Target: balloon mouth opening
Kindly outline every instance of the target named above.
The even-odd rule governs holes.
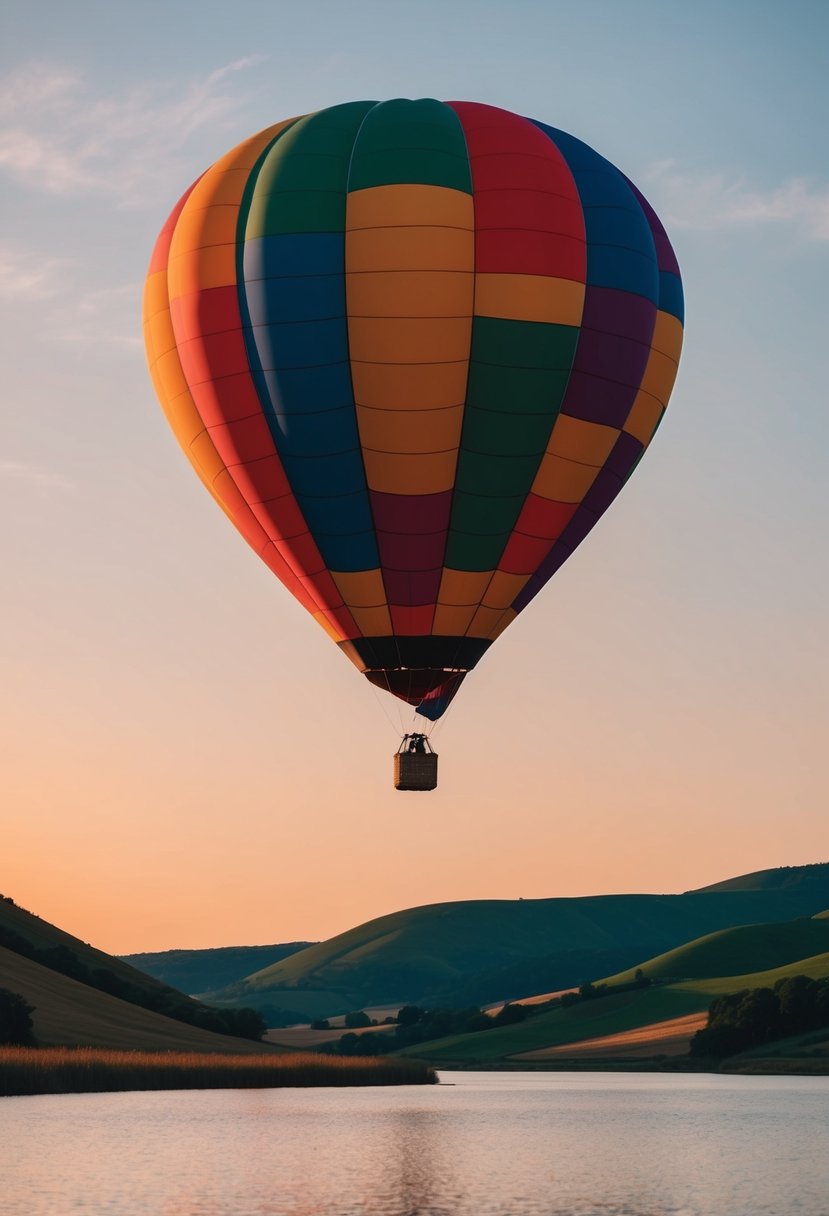
[[[416,707],[419,714],[434,720],[441,716],[458,690],[463,680],[489,647],[490,640],[436,635],[359,638],[340,643],[340,648],[373,685]]]
[[[372,684],[413,705],[418,705],[430,696],[436,696],[449,686],[458,686],[467,673],[467,669],[428,669],[400,668],[396,669],[366,670],[364,674]]]
[[[416,707],[417,713],[434,722],[445,712],[468,672],[464,670],[408,669],[398,669],[393,671],[381,670],[365,671],[366,678],[374,685]]]

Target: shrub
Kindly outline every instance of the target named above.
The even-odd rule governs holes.
[[[525,1021],[528,1015],[527,1009],[522,1005],[507,1002],[498,1013],[493,1020],[493,1024],[497,1026],[503,1026],[516,1024]]]
[[[29,1004],[23,996],[8,989],[0,988],[0,1044],[29,1045],[33,1042],[33,1024],[31,1016],[35,1008]]]
[[[406,1005],[399,1010],[397,1016],[397,1023],[401,1026],[410,1026],[415,1024],[421,1020],[425,1014],[425,1010],[420,1007],[412,1005]]]
[[[344,1025],[351,1029],[369,1027],[372,1023],[370,1018],[364,1011],[360,1010],[351,1012],[346,1014],[344,1020]]]

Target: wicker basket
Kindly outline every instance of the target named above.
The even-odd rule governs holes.
[[[405,751],[394,754],[394,788],[403,791],[424,791],[436,789],[437,784],[437,772],[438,756],[435,752],[415,753]]]

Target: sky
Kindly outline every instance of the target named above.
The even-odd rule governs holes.
[[[829,261],[829,10],[823,0],[584,1],[486,0],[202,4],[5,2],[0,25],[0,319],[4,385],[0,407],[0,531],[4,626],[0,635],[0,891],[108,952],[320,939],[397,908],[444,900],[680,891],[756,869],[826,860],[827,498],[826,284]],[[239,140],[283,118],[360,97],[474,99],[523,113],[579,135],[642,187],[669,230],[686,289],[686,346],[668,415],[642,464],[609,514],[473,672],[434,736],[441,769],[439,790],[420,798],[392,790],[392,755],[412,717],[362,678],[247,547],[198,483],[167,428],[145,370],[140,322],[141,287],[155,236],[184,187]]]

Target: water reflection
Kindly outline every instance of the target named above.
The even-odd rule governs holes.
[[[432,1112],[420,1110],[403,1110],[396,1113],[391,1122],[393,1151],[390,1155],[384,1188],[385,1194],[380,1196],[380,1211],[388,1211],[392,1199],[401,1216],[413,1216],[425,1210],[440,1211],[439,1205],[450,1183],[447,1177],[447,1163],[441,1156],[437,1122]]]
[[[0,1102],[4,1216],[323,1216],[783,1216],[828,1216],[829,1170],[823,1144],[829,1109],[829,1079],[684,1077],[596,1074],[458,1074],[448,1086],[354,1090],[223,1091],[88,1095],[7,1099]]]

